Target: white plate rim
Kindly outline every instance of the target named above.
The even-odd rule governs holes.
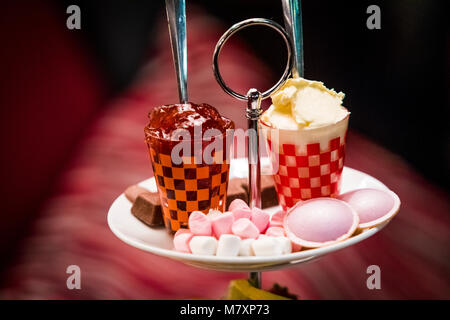
[[[148,244],[143,241],[127,235],[120,231],[115,225],[112,220],[114,209],[118,201],[121,201],[121,197],[125,197],[123,192],[112,204],[108,212],[107,220],[109,228],[118,238],[129,245],[144,251],[168,258],[188,262],[211,264],[224,264],[229,265],[234,263],[237,267],[250,264],[276,264],[285,263],[316,257],[342,249],[366,239],[374,235],[386,226],[390,220],[372,228],[363,231],[359,234],[351,237],[343,241],[324,247],[314,249],[310,249],[293,253],[283,255],[273,256],[228,257],[195,255],[195,254],[179,252],[171,249],[167,249]],[[348,174],[352,173],[361,174],[369,177],[379,184],[380,188],[390,190],[381,181],[361,171],[347,167],[343,167]],[[148,182],[155,178],[152,177],[141,182],[142,183]],[[130,212],[130,217],[136,219]]]

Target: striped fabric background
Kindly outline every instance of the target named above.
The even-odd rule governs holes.
[[[157,55],[150,60],[132,87],[106,110],[91,129],[89,135],[78,154],[61,178],[59,192],[52,197],[20,252],[20,259],[8,270],[6,286],[0,290],[0,297],[11,299],[169,299],[198,298],[215,299],[223,296],[230,280],[248,276],[240,274],[206,271],[142,252],[123,243],[110,232],[106,223],[106,213],[112,201],[129,185],[145,179],[152,175],[143,133],[149,111],[152,107],[177,101],[176,84],[165,21],[161,21],[157,36],[158,46]],[[346,165],[368,173],[379,179],[398,194],[402,201],[402,210],[387,228],[368,240],[310,263],[284,270],[263,273],[263,287],[268,288],[275,282],[285,285],[302,299],[385,299],[450,298],[450,205],[448,193],[432,185],[400,158],[361,135],[349,130]],[[211,69],[211,58],[215,43],[225,28],[213,19],[193,13],[189,22],[189,82],[190,100],[194,102],[206,102],[218,108],[221,113],[233,119],[238,127],[246,127],[244,113],[245,104],[228,97],[215,82]],[[236,40],[234,51],[225,49],[220,61],[227,81],[244,92],[250,87],[265,89],[272,85],[270,72],[243,45]],[[82,290],[68,290],[66,286],[66,267],[73,264],[80,266],[82,274]],[[370,290],[366,288],[367,267],[373,263],[381,267],[381,290]]]

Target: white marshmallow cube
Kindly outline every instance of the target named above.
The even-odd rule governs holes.
[[[239,252],[239,256],[250,256],[254,255],[251,244],[256,240],[249,238],[251,239],[245,239],[241,240],[240,245]]]
[[[214,255],[216,254],[217,246],[217,241],[215,237],[209,236],[194,236],[189,243],[190,248],[192,253],[194,254],[203,255]]]
[[[276,240],[275,237],[271,237],[265,236],[259,238],[252,243],[252,248],[255,255],[256,256],[266,256],[281,255],[283,250],[282,247],[281,243]]]
[[[216,255],[219,256],[237,256],[239,252],[241,240],[238,236],[230,234],[222,234],[218,242]]]
[[[279,244],[281,246],[282,254],[287,254],[292,252],[292,246],[291,241],[289,238],[285,237],[273,237]]]

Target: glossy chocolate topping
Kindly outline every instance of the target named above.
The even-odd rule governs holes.
[[[192,137],[194,137],[194,128],[201,126],[202,136],[207,129],[216,129],[223,133],[228,129],[234,129],[234,122],[222,116],[219,113],[215,108],[207,104],[200,104],[188,103],[186,104],[176,104],[157,107],[149,113],[149,123],[146,128],[146,132],[156,137],[170,140],[173,132],[178,129],[185,129],[189,131]]]

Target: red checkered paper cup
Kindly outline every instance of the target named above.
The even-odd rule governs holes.
[[[339,193],[345,154],[345,145],[349,116],[335,124],[322,127],[303,130],[289,130],[273,128],[262,120],[260,122],[260,130],[267,143],[268,150],[271,160],[274,179],[280,205],[286,210],[294,206],[297,202],[319,197],[336,197]]]

